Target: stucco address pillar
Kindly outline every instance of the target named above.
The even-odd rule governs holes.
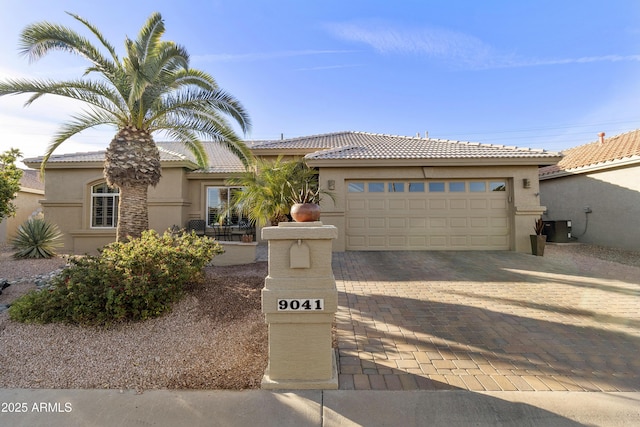
[[[262,308],[269,330],[269,363],[262,381],[262,389],[338,389],[337,367],[332,344],[332,324],[337,307],[337,291],[331,265],[332,251],[332,240],[338,236],[336,227],[324,225],[320,222],[306,223],[281,223],[276,227],[267,227],[262,230],[262,238],[268,241],[268,273],[262,293]]]

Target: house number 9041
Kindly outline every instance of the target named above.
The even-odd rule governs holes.
[[[277,299],[278,311],[320,311],[324,310],[324,299]]]

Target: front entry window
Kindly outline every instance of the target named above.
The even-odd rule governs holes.
[[[91,228],[113,228],[117,227],[118,215],[119,189],[108,187],[106,183],[91,186]]]
[[[238,225],[243,218],[241,214],[228,208],[233,205],[235,192],[241,189],[241,187],[207,187],[207,226],[213,226],[214,224],[229,225]]]

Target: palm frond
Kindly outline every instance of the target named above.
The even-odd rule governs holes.
[[[116,65],[110,60],[105,57],[90,41],[73,30],[67,27],[61,25],[45,22],[28,25],[22,32],[20,36],[19,49],[21,53],[29,58],[30,62],[35,62],[52,51],[64,51],[81,56],[87,59],[106,74],[114,72]]]
[[[99,30],[92,24],[78,15],[69,12],[65,12],[69,15],[80,22],[88,28],[96,37],[101,43],[109,52],[114,63],[119,65],[120,61],[116,52],[114,47],[107,41]]]
[[[117,127],[123,127],[123,125],[118,117],[106,111],[105,110],[88,110],[72,116],[72,120],[62,124],[58,131],[54,134],[54,138],[47,148],[42,160],[40,172],[43,176],[46,164],[53,153],[59,146],[73,136],[85,130],[102,125],[113,125]]]
[[[165,31],[164,22],[160,14],[156,12],[153,12],[141,29],[135,42],[136,54],[137,58],[142,62],[145,62],[149,54],[155,51],[155,48],[160,40]]]

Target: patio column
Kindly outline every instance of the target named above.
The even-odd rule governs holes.
[[[262,381],[262,389],[338,389],[337,365],[332,344],[332,324],[337,307],[337,291],[331,265],[332,255],[332,242],[338,235],[336,227],[324,225],[320,222],[303,223],[281,223],[276,227],[267,227],[262,230],[262,238],[268,241],[268,273],[262,293],[262,308],[269,330],[269,363]]]

